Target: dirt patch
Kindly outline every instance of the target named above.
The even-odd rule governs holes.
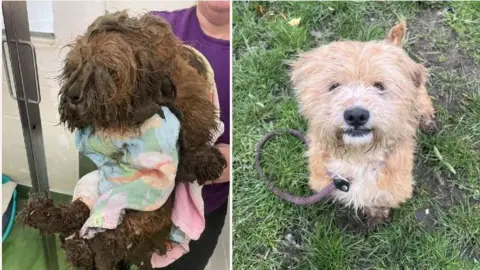
[[[480,76],[480,68],[475,62],[473,58],[469,57],[459,45],[458,36],[444,21],[444,12],[454,12],[449,8],[436,8],[419,12],[414,20],[409,23],[409,36],[406,49],[413,58],[429,67],[432,77],[429,92],[435,99],[436,106],[441,106],[451,114],[455,114],[464,97],[458,94],[459,89],[466,91],[467,78],[475,78]],[[431,170],[431,166],[425,164],[417,158],[417,165],[414,172],[418,184],[415,188],[415,192],[424,189],[428,190],[434,198],[436,209],[432,205],[417,210],[416,217],[419,222],[425,225],[425,229],[434,229],[436,225],[436,211],[446,210],[453,205],[466,202],[468,198],[465,192],[449,182],[448,176]]]
[[[439,170],[435,172],[431,170],[431,166],[422,162],[417,162],[414,172],[415,178],[417,184],[414,188],[414,197],[423,190],[427,190],[433,199],[429,205],[426,205],[416,210],[415,217],[417,221],[421,224],[426,231],[433,231],[439,226],[438,217],[442,212],[446,212],[453,206],[468,203],[472,205],[480,203],[480,201],[475,200],[467,195],[467,192],[452,184],[447,175],[442,174]]]
[[[341,230],[346,233],[351,234],[360,234],[365,233],[369,231],[369,229],[364,222],[360,216],[360,214],[357,215],[353,209],[347,209],[343,208],[341,209],[335,209],[336,213],[335,219],[334,221],[336,226]]]
[[[440,172],[435,172],[429,169],[430,166],[421,162],[418,162],[416,168],[414,168],[414,174],[418,183],[414,192],[418,192],[418,189],[425,188],[431,192],[434,196],[435,200],[439,201],[439,206],[447,208],[453,204],[464,203],[468,201],[468,197],[464,191],[453,185],[451,183],[448,178],[448,176],[444,175]]]
[[[411,57],[423,64],[430,70],[431,78],[431,84],[429,88],[429,92],[434,98],[436,102],[441,105],[451,113],[455,113],[456,109],[460,103],[459,99],[462,95],[454,95],[455,83],[461,78],[470,77],[475,78],[480,77],[480,68],[470,56],[460,47],[458,36],[450,26],[446,24],[443,13],[448,12],[454,12],[447,8],[437,8],[422,11],[417,14],[416,18],[408,23],[409,31],[407,43],[405,47]]]
[[[411,55],[421,61],[428,67],[432,67],[439,68],[462,75],[480,75],[480,69],[473,58],[469,57],[465,51],[460,47],[457,35],[452,28],[445,23],[443,13],[449,11],[444,9],[431,9],[422,11],[417,14],[416,19],[409,23],[409,32],[407,45],[407,49]]]
[[[282,263],[279,269],[298,269],[303,259],[306,254],[305,251],[305,247],[302,246],[302,238],[301,234],[296,231],[298,230],[289,230],[284,233],[282,238],[278,247],[281,258]]]
[[[427,228],[434,228],[436,224],[436,220],[434,216],[434,215],[431,214],[431,210],[428,208],[420,208],[422,209],[417,209],[416,213],[415,211],[415,216],[416,220],[420,222],[421,224]]]
[[[472,239],[466,245],[463,252],[464,256],[467,260],[476,261],[480,261],[480,247],[478,243],[475,242],[478,240],[474,239]]]

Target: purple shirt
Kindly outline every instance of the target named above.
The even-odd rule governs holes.
[[[222,136],[218,139],[217,143],[221,143],[230,144],[230,41],[216,39],[206,35],[201,28],[196,12],[196,6],[190,8],[169,12],[162,12],[154,11],[150,13],[160,16],[168,21],[177,37],[187,44],[195,48],[203,54],[209,62],[214,72],[214,77],[218,92],[220,108],[220,117],[225,126],[225,131]],[[215,210],[227,201],[229,193],[229,182],[209,185],[204,186],[202,192],[205,205],[205,215]]]

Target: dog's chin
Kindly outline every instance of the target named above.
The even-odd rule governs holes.
[[[362,146],[367,145],[372,143],[374,139],[374,137],[373,133],[371,129],[348,129],[343,132],[343,134],[342,138],[345,145],[356,146]]]
[[[85,121],[83,121],[84,118],[79,117],[79,116],[76,112],[68,111],[62,111],[60,115],[61,123],[62,125],[72,132],[76,131],[75,130],[84,128],[90,124]]]

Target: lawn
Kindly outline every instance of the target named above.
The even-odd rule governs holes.
[[[415,2],[233,2],[233,121],[233,175],[233,269],[480,269],[480,2],[425,3]],[[375,233],[349,226],[353,211],[336,204],[323,202],[310,206],[297,206],[281,200],[268,191],[253,166],[254,149],[258,141],[264,134],[277,128],[286,127],[306,131],[306,121],[299,116],[297,103],[289,80],[286,60],[293,59],[296,53],[336,40],[363,40],[381,39],[400,18],[408,19],[409,33],[404,46],[412,58],[428,67],[431,75],[429,89],[442,124],[442,131],[433,137],[419,134],[414,175],[416,183],[414,197],[393,213],[393,222]],[[263,157],[265,170],[280,187],[298,195],[312,194],[307,185],[308,174],[305,155],[305,146],[294,138],[283,136],[268,144]],[[299,24],[288,24],[294,19],[300,19]]]

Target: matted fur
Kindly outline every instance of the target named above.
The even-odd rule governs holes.
[[[215,105],[211,103],[208,89],[212,86],[207,79],[202,61],[174,35],[170,26],[157,16],[147,14],[137,18],[128,16],[125,11],[98,17],[88,28],[85,34],[76,39],[66,57],[60,79],[61,83],[59,112],[61,123],[72,131],[91,126],[96,134],[111,138],[122,138],[137,135],[143,122],[157,113],[161,113],[160,106],[168,106],[182,123],[179,138],[179,161],[176,181],[197,181],[201,184],[208,180],[216,180],[226,167],[226,161],[220,151],[210,145],[217,128],[218,113]],[[153,252],[165,255],[171,224],[174,191],[167,202],[158,210],[147,212],[127,210],[121,224],[115,229],[99,233],[90,240],[79,238],[77,233],[89,216],[89,208],[79,199],[69,204],[54,205],[48,198],[32,196],[20,216],[20,222],[48,234],[60,234],[69,261],[76,269],[113,269],[120,260],[137,265],[141,269],[151,269],[150,259]]]
[[[352,179],[350,192],[335,191],[331,194],[333,198],[353,208],[363,210],[375,218],[386,219],[386,213],[393,207],[397,207],[412,196],[412,175],[416,130],[420,123],[424,131],[432,133],[438,129],[431,100],[426,89],[428,74],[424,66],[413,61],[400,46],[406,32],[406,23],[403,22],[392,28],[384,41],[357,42],[353,41],[334,42],[301,54],[292,64],[291,80],[297,91],[301,112],[308,120],[309,126],[308,136],[311,142],[308,152],[310,174],[310,185],[313,190],[319,191],[332,182],[327,171]],[[372,131],[367,135],[358,137],[350,136],[344,132],[350,128],[344,119],[344,111],[356,107],[362,107],[369,111],[370,117],[364,127]]]

